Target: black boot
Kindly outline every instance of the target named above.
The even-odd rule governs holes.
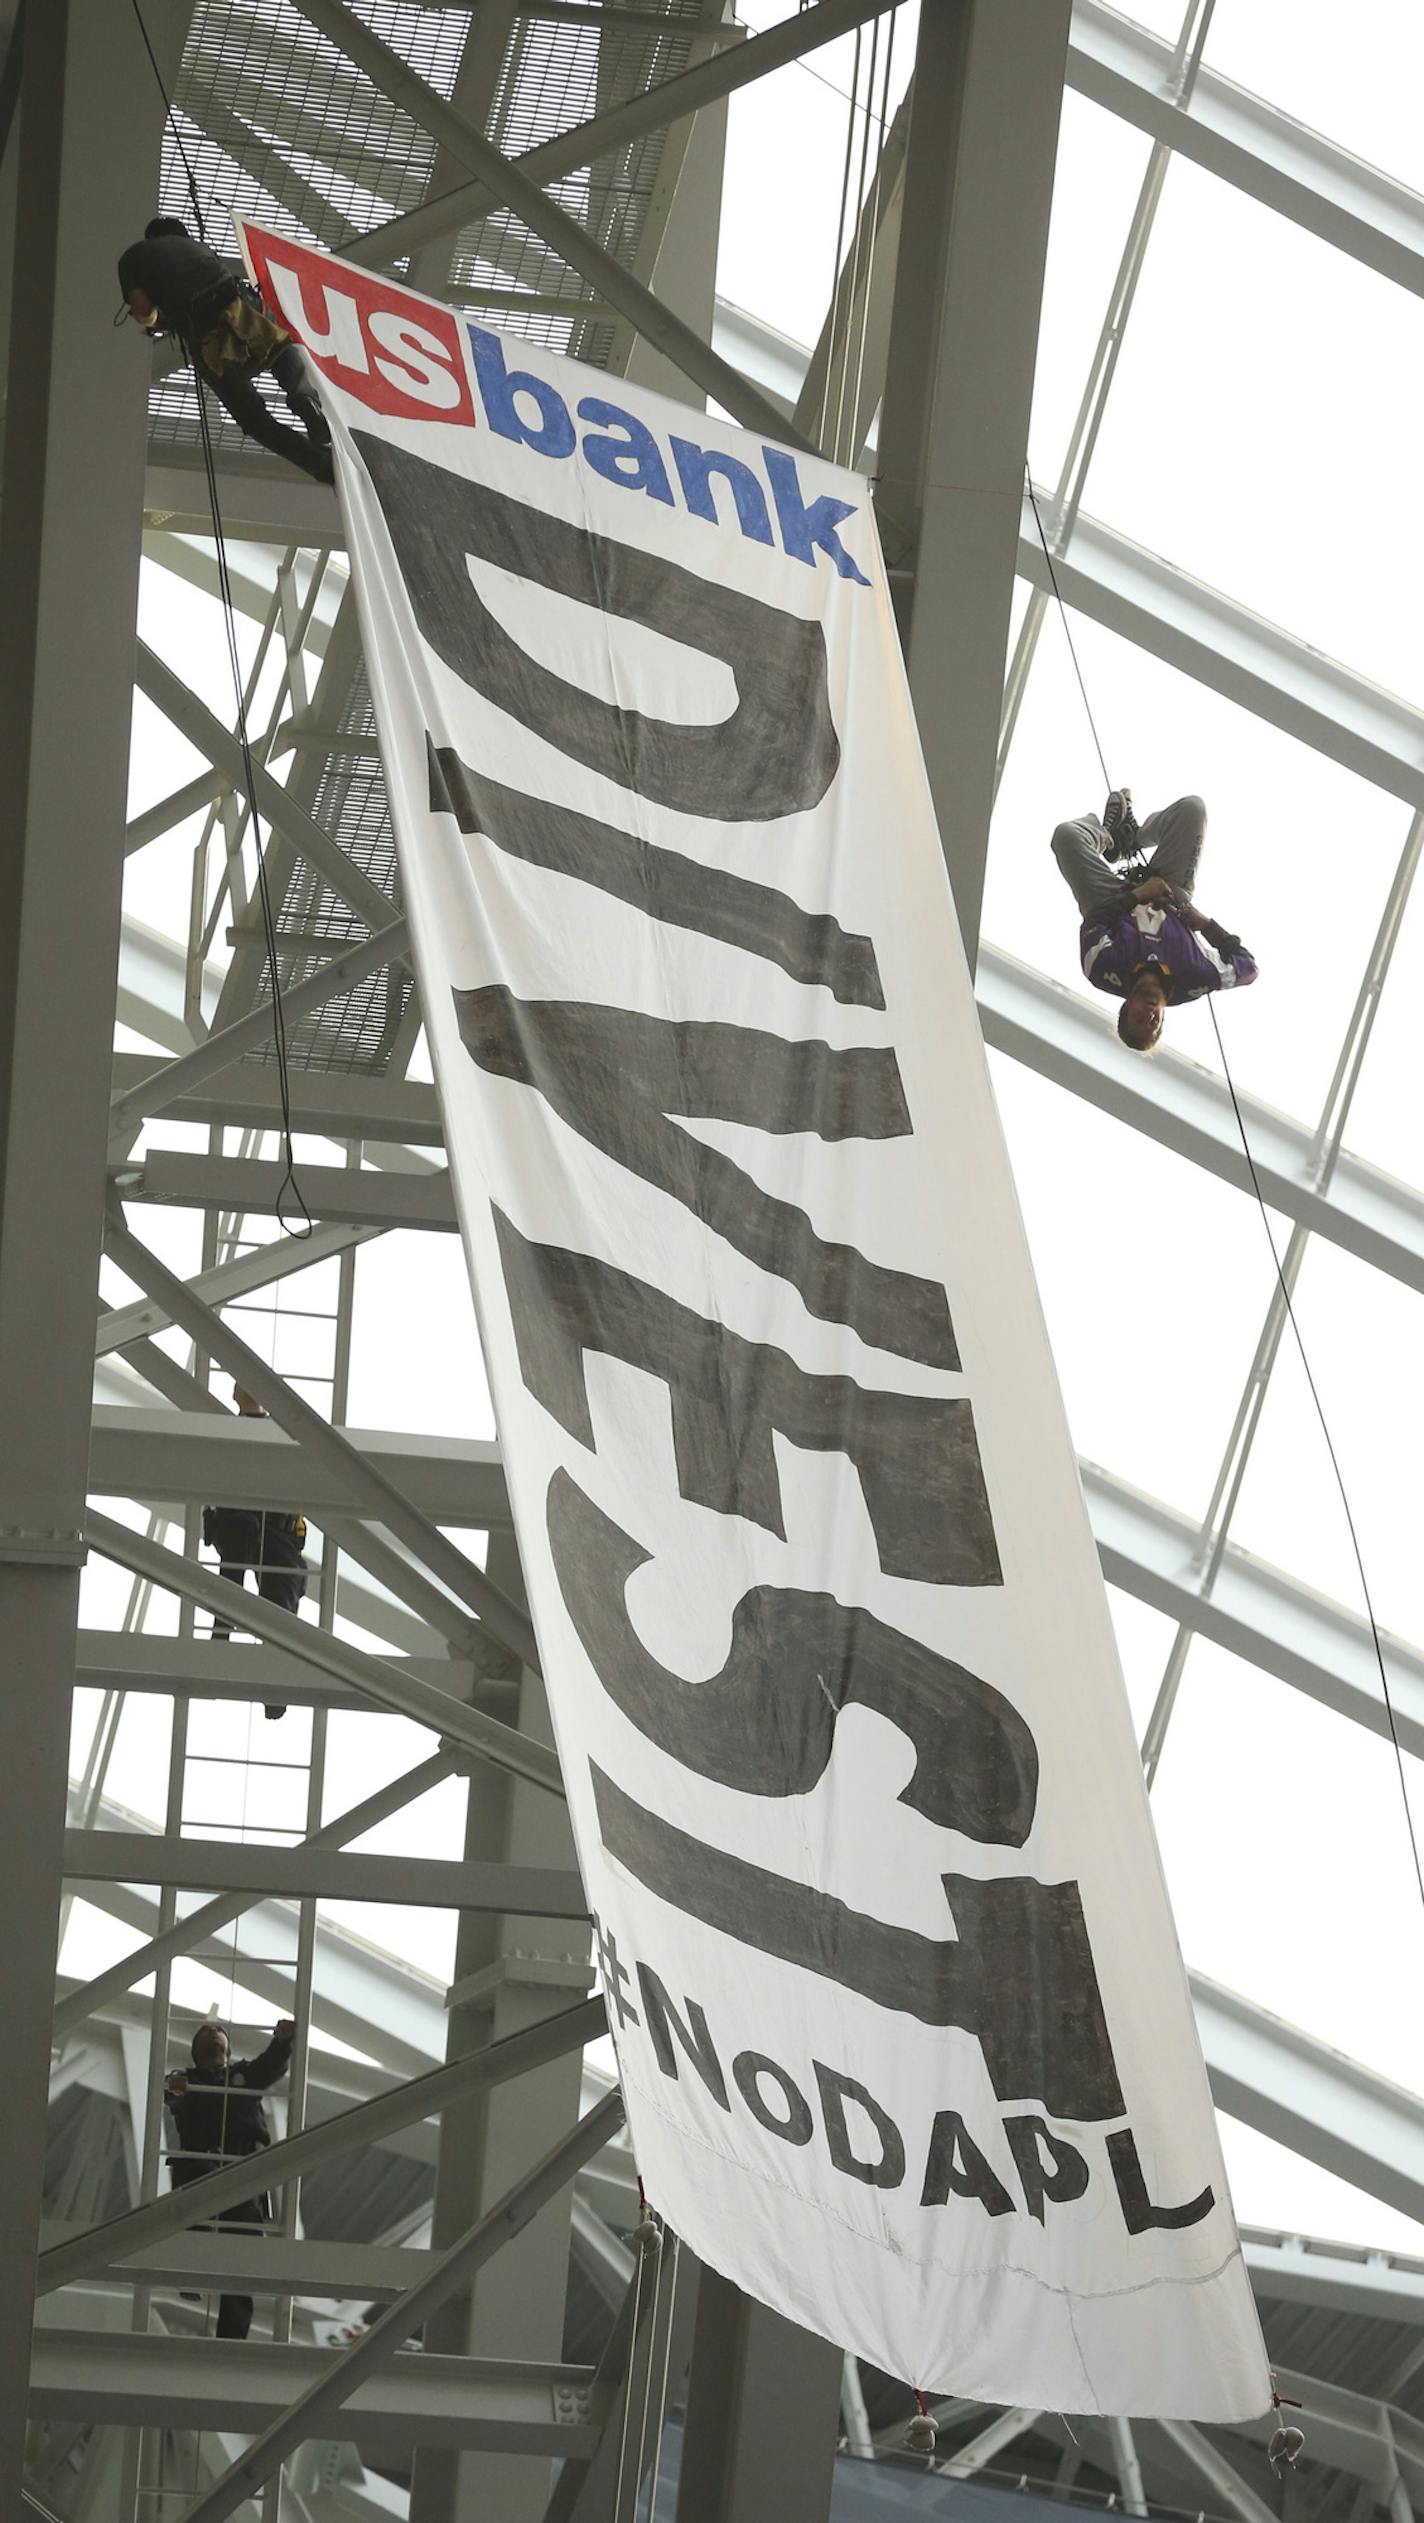
[[[1136,855],[1139,839],[1139,827],[1132,806],[1131,790],[1125,788],[1111,791],[1104,807],[1102,821],[1108,837],[1108,845],[1103,855],[1110,863]]]

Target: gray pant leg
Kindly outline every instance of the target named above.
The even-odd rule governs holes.
[[[1149,816],[1141,828],[1140,846],[1149,856],[1149,873],[1159,875],[1189,897],[1193,892],[1206,829],[1206,807],[1200,796],[1188,795]]]
[[[1058,825],[1050,844],[1058,867],[1073,892],[1083,920],[1115,920],[1124,914],[1128,889],[1123,879],[1106,863],[1102,854],[1107,836],[1099,817],[1092,815]]]

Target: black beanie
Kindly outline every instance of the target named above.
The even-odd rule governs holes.
[[[188,236],[190,233],[183,221],[173,216],[160,215],[149,221],[144,232],[145,239],[167,236]]]

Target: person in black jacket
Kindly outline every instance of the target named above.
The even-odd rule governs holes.
[[[306,1536],[305,1518],[289,1511],[224,1506],[203,1508],[202,1536],[205,1546],[218,1552],[222,1576],[242,1589],[249,1569],[254,1573],[260,1597],[295,1616],[306,1591],[307,1571],[303,1548]],[[267,1418],[264,1407],[234,1380],[234,1398],[239,1416]],[[226,1641],[232,1634],[232,1622],[224,1616],[214,1616],[213,1640]],[[268,1719],[279,1719],[286,1714],[284,1705],[267,1705],[264,1712]]]
[[[175,217],[150,220],[142,240],[128,247],[118,261],[119,284],[130,312],[151,333],[170,333],[183,343],[198,374],[247,436],[282,456],[319,481],[330,485],[334,478],[329,432],[302,349],[266,312],[251,285],[225,265]],[[254,377],[269,368],[301,429],[299,433],[278,420],[260,394]]]
[[[192,2041],[193,2068],[168,2076],[165,2092],[181,2150],[168,2157],[173,2188],[181,2188],[223,2165],[255,2154],[272,2144],[261,2095],[287,2073],[296,2026],[289,2018],[276,2023],[269,2045],[251,2060],[232,2061],[226,2028],[215,2022],[201,2024]],[[254,2309],[252,2297],[226,2294],[220,2297],[216,2336],[237,2339],[248,2337]],[[207,2231],[266,2225],[271,2210],[265,2193],[224,2208],[215,2226],[194,2229]]]

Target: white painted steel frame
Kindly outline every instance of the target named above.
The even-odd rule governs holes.
[[[1065,555],[1064,588],[1084,609],[1414,804],[1424,803],[1424,720],[1102,528],[1080,518]],[[1099,8],[1079,3],[1069,55],[1069,79],[1101,102],[1407,286],[1420,287],[1419,203],[1383,181],[1361,187],[1354,162],[1206,77],[1188,103],[1161,98],[1172,56]],[[1261,1663],[1370,1721],[1367,1673],[1353,1690],[1340,1670],[1361,1652],[1360,1626],[1273,1572],[1228,1551],[1211,1604],[1195,1599],[1179,1550],[1194,1528],[1101,1478],[1094,1509],[1108,1572],[1210,1634],[1225,1635]],[[1211,2021],[1221,2093],[1259,2126],[1274,2116],[1303,2152],[1343,2145],[1358,2177],[1370,2160],[1383,2165],[1394,2196],[1416,2197],[1420,2174],[1402,2138],[1373,2153],[1389,2115],[1377,2093],[1365,2094],[1309,2065],[1321,2090],[1305,2108],[1295,2081],[1302,2059],[1297,2037],[1251,2010],[1233,2015],[1217,1991]],[[1424,1207],[1405,1189],[1343,1159],[1325,1197],[1309,1177],[1310,1133],[1281,1117],[1262,1118],[1263,1146],[1281,1151],[1274,1193],[1291,1214],[1412,1285],[1424,1284]],[[1043,1023],[1050,985],[1022,972],[1004,984],[1003,958],[987,957],[986,1032],[1075,1090],[1093,1092],[1094,1064],[1085,1056],[1061,1069]],[[1158,1067],[1179,1098],[1182,1151],[1228,1175],[1232,1171],[1217,1090]],[[1401,1646],[1399,1675],[1408,1722],[1424,1730],[1424,1658]],[[1153,1076],[1151,1098],[1123,1117],[1162,1135]],[[1043,570],[1036,540],[1020,537],[1020,560],[1030,578]],[[192,1039],[174,1026],[166,1037],[176,1053]],[[1353,2126],[1363,2110],[1369,2136]]]

